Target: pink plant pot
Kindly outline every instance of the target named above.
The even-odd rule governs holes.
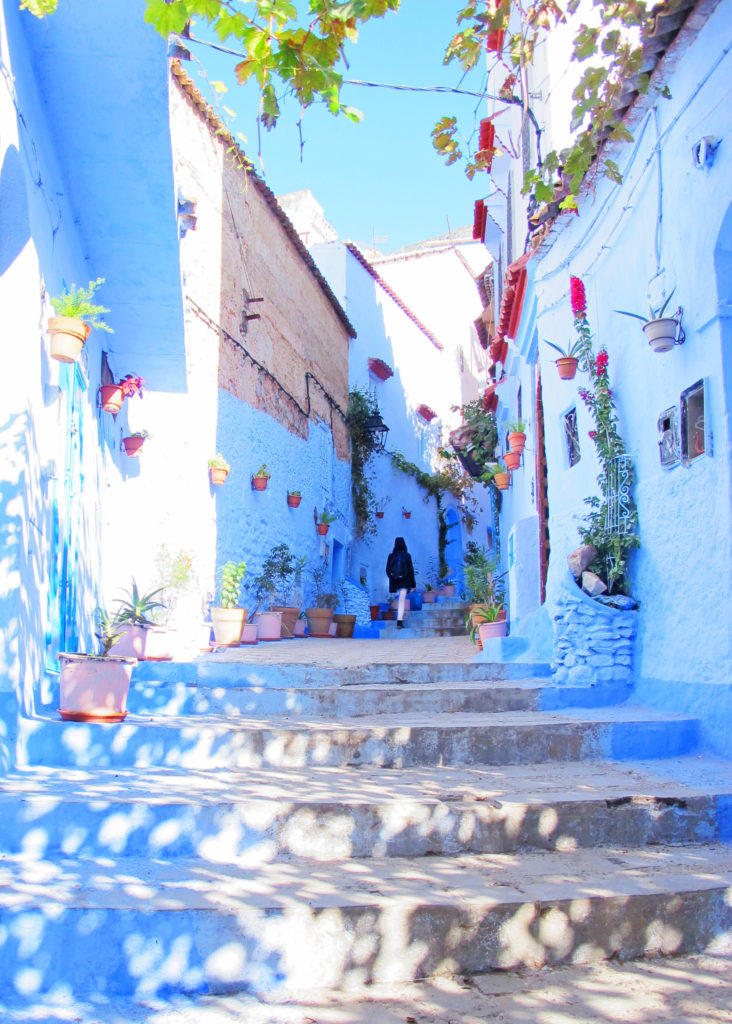
[[[258,628],[256,623],[250,623],[246,622],[242,627],[240,641],[241,645],[255,645],[258,641]]]
[[[141,660],[145,660],[146,654],[146,649],[150,627],[129,624],[121,627],[119,640],[110,648],[110,655],[135,658]]]
[[[87,722],[119,722],[127,715],[126,704],[132,670],[138,662],[133,658],[109,656],[105,657],[72,653],[60,653],[59,658],[61,663],[60,682],[60,704],[59,713],[64,720]]]
[[[255,621],[257,625],[257,633],[259,641],[268,642],[279,641],[281,638],[281,613],[270,611],[260,612],[255,615]]]
[[[507,622],[504,620],[491,623],[481,623],[478,628],[480,638],[483,644],[490,639],[507,636]]]
[[[425,591],[423,594],[423,603],[428,604],[435,603],[436,597],[436,592],[433,590],[429,591]]]

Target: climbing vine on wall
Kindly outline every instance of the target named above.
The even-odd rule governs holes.
[[[374,515],[377,509],[369,466],[370,459],[377,450],[374,435],[365,428],[369,417],[379,412],[377,403],[371,396],[359,389],[353,389],[349,394],[349,407],[346,422],[351,442],[351,490],[357,536],[361,537],[375,532]]]

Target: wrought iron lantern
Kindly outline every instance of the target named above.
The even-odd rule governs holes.
[[[384,422],[380,414],[377,412],[368,417],[365,423],[364,428],[372,437],[374,441],[374,450],[381,452],[385,450],[386,439],[389,429]]]

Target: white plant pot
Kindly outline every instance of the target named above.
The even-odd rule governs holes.
[[[662,318],[649,321],[643,325],[643,330],[650,345],[654,352],[665,352],[671,350],[675,345],[678,326],[676,320],[671,318]]]
[[[239,645],[243,626],[247,617],[247,610],[239,607],[231,608],[222,608],[214,605],[211,610],[215,641],[219,645]]]

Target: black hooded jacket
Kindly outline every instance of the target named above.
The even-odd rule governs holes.
[[[401,536],[395,539],[394,549],[388,557],[386,565],[386,572],[389,579],[390,592],[395,592],[403,588],[410,590],[416,586],[412,559],[408,552],[405,541]]]

